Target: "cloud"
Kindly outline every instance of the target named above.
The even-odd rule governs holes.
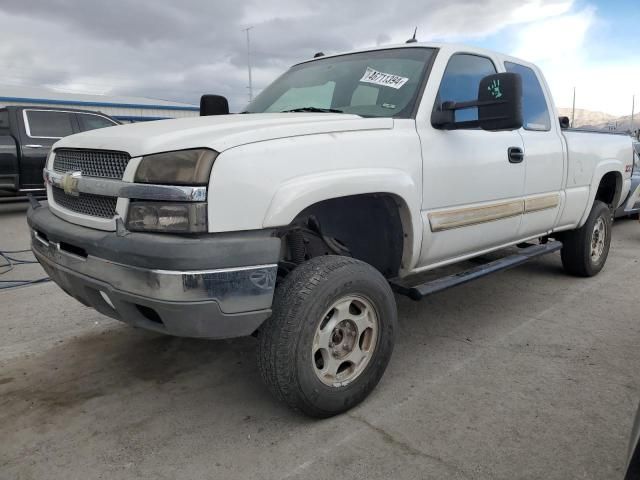
[[[590,6],[578,12],[556,16],[532,23],[520,29],[518,44],[515,51],[515,55],[533,62],[547,61],[561,63],[565,62],[568,55],[572,60],[577,56],[581,56],[581,51],[584,45],[587,32],[594,22],[596,10]]]
[[[556,103],[560,107],[571,107],[573,87],[576,87],[576,107],[593,111],[603,112],[619,116],[631,114],[632,96],[640,92],[638,80],[640,76],[640,63],[631,63],[624,61],[613,61],[594,64],[588,61],[564,67],[552,66],[544,69]],[[640,96],[636,95],[635,111],[637,116],[640,109]]]
[[[533,22],[562,15],[570,11],[570,10],[574,2],[570,1],[546,2],[539,0],[524,3],[511,12],[511,21],[514,23],[522,23]]]
[[[515,46],[511,54],[535,63],[541,68],[548,82],[557,105],[561,107],[570,107],[572,102],[573,87],[576,87],[576,107],[619,115],[628,115],[631,111],[631,98],[640,78],[640,62],[636,57],[629,59],[619,59],[614,56],[614,49],[607,50],[603,59],[599,54],[600,49],[593,47],[592,33],[601,26],[597,10],[594,6],[588,5],[580,10],[560,15],[519,27]]]
[[[111,0],[107,2],[84,0],[32,0],[28,2],[3,2],[0,6],[0,22],[3,26],[3,40],[0,44],[0,62],[3,72],[1,83],[32,85],[79,91],[144,96],[197,103],[201,93],[217,93],[227,96],[234,111],[242,108],[247,100],[246,38],[242,29],[250,25],[254,87],[258,92],[290,65],[310,57],[317,51],[332,53],[361,47],[404,42],[417,26],[419,40],[470,40],[477,42],[509,27],[522,26],[525,30],[519,44],[525,54],[538,57],[551,48],[553,42],[545,37],[542,46],[536,47],[536,34],[551,35],[563,27],[553,21],[568,16],[573,4],[568,0],[530,0],[523,2],[508,0],[472,0],[407,2],[398,0],[343,1],[279,0],[264,1],[184,0],[178,3],[168,0]],[[544,24],[543,30],[535,30],[536,24]],[[588,14],[573,20],[577,24]]]

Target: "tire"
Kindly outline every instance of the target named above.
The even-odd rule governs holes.
[[[584,277],[594,276],[600,272],[606,263],[610,247],[612,220],[611,211],[605,203],[596,200],[586,222],[581,228],[567,232],[562,236],[563,247],[561,251],[562,264],[566,272],[572,275]]]
[[[258,362],[262,377],[272,393],[292,408],[313,417],[329,417],[348,410],[365,399],[378,383],[388,365],[393,349],[397,324],[397,311],[394,297],[388,283],[380,273],[368,264],[352,258],[339,256],[320,256],[312,259],[296,268],[277,288],[273,305],[273,313],[259,333]]]

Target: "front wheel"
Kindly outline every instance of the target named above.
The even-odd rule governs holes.
[[[603,202],[596,200],[586,222],[581,228],[567,232],[562,236],[563,247],[561,253],[564,270],[573,275],[585,277],[594,276],[602,270],[608,256],[611,239],[612,220],[610,208]]]
[[[352,258],[337,256],[323,256],[315,258],[294,269],[277,289],[273,307],[273,314],[261,330],[258,357],[259,366],[264,380],[271,391],[280,399],[293,408],[313,417],[327,417],[346,411],[361,402],[375,387],[382,376],[392,354],[397,320],[395,299],[385,278],[370,265]]]

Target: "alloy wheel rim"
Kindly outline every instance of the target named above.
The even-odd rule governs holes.
[[[377,313],[371,301],[361,296],[344,296],[335,301],[322,317],[317,326],[313,341],[311,358],[314,371],[319,380],[328,386],[337,387],[345,386],[359,377],[371,360],[376,349],[379,329],[379,322]]]
[[[607,231],[607,227],[605,222],[603,218],[599,217],[596,222],[595,222],[591,240],[591,249],[590,253],[592,262],[597,263],[599,262],[603,254],[605,247],[605,242]]]

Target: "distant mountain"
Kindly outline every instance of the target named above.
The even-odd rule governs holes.
[[[585,128],[601,130],[611,130],[621,132],[630,131],[630,126],[631,115],[618,117],[610,114],[582,109],[576,109],[575,114],[574,127],[579,128]],[[559,115],[571,118],[572,113],[571,108],[559,108]],[[640,112],[637,112],[634,117],[634,130],[640,128]]]

